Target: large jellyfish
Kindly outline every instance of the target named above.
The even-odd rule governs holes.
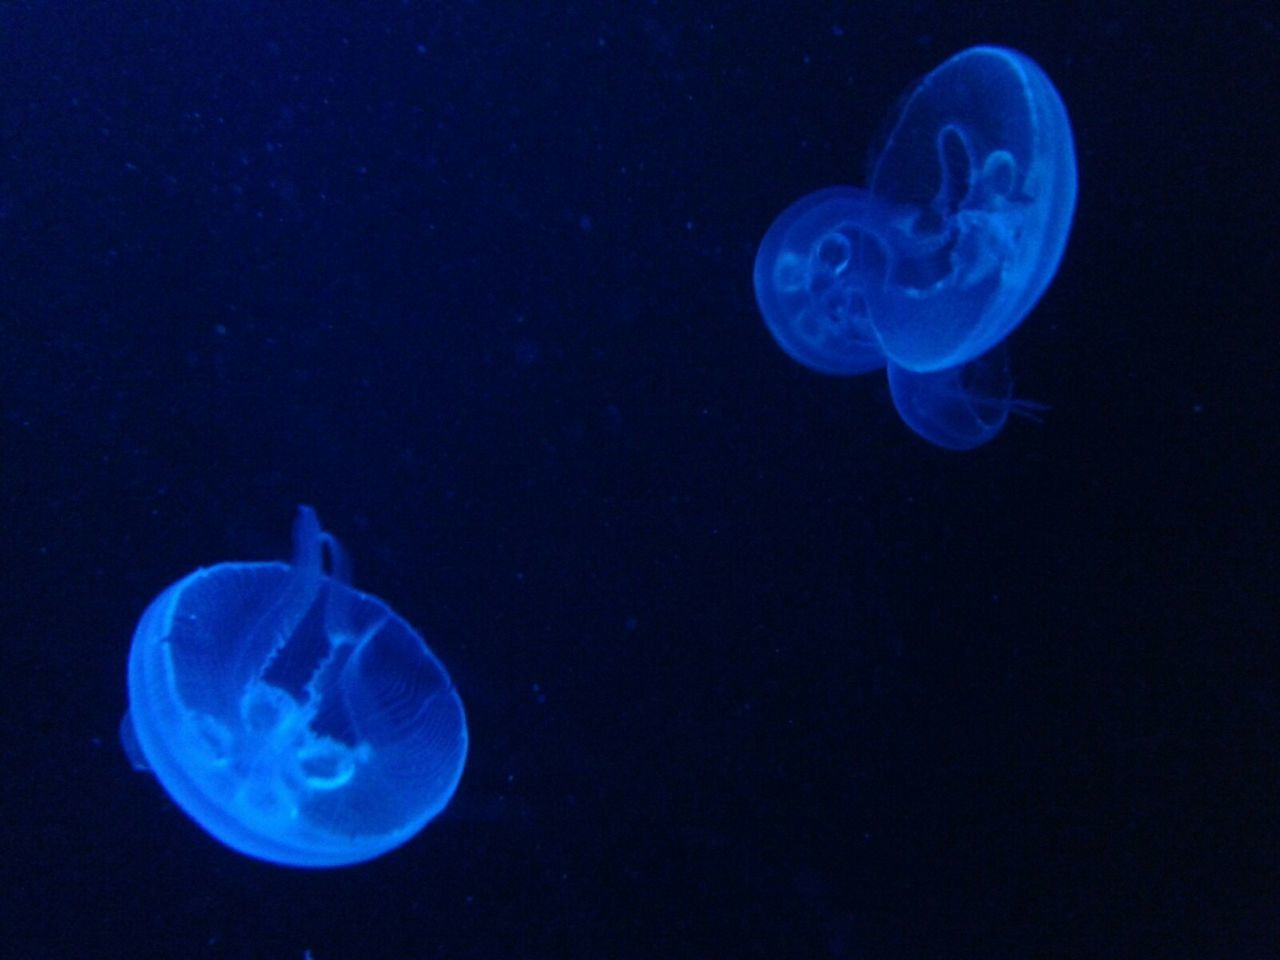
[[[276,864],[327,868],[371,859],[407,841],[447,805],[460,779],[469,743],[462,704],[446,670],[417,633],[381,600],[351,588],[348,561],[337,540],[321,529],[313,509],[303,506],[297,512],[292,563],[225,563],[198,570],[165,589],[146,609],[135,632],[128,665],[129,709],[122,723],[122,740],[136,767],[149,768],[180,807],[213,836],[235,850]],[[332,570],[325,572],[323,555],[327,547]]]

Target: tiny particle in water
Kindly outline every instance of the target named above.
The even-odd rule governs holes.
[[[523,337],[517,341],[514,350],[514,356],[517,363],[521,366],[531,366],[540,359],[541,351],[537,344],[531,338]]]

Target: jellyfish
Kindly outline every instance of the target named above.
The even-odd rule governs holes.
[[[888,363],[888,380],[891,397],[903,421],[919,436],[940,447],[951,450],[971,450],[986,443],[1002,430],[1010,415],[1017,415],[1038,422],[1045,405],[1013,397],[1013,385],[1008,366],[1006,346],[1002,343],[976,359],[956,367],[922,373],[911,371],[894,363]]]
[[[462,702],[445,668],[419,634],[383,601],[351,587],[349,560],[337,539],[323,530],[313,509],[302,506],[293,525],[293,562],[224,563],[195,571],[167,588],[146,609],[135,631],[128,663],[129,707],[120,727],[124,748],[136,767],[152,770],[174,801],[209,834],[238,852],[276,864],[300,867],[333,867],[370,860],[406,842],[446,807],[458,784],[469,742]]]
[[[1016,400],[992,379],[1008,375],[1005,360],[982,362],[1026,317],[1052,280],[1063,255],[1075,207],[1077,181],[1073,140],[1064,104],[1046,74],[1027,56],[1006,48],[976,47],[955,55],[921,80],[906,98],[872,167],[868,188],[831,187],[804,196],[779,214],[764,236],[755,261],[754,283],[758,306],[775,340],[793,359],[821,373],[851,375],[887,367],[893,400],[905,422],[924,439],[951,449],[970,449],[995,437],[1011,412],[1029,412],[1035,407]],[[970,419],[957,433],[958,419]]]

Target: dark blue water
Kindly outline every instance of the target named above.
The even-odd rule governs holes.
[[[381,958],[895,958],[1276,957],[1280,934],[1275,415],[1275,17],[1262,3],[1196,10],[1066,3],[1049,12],[993,2],[844,5],[824,3],[146,2],[0,5],[0,620],[5,777],[0,892],[4,957]],[[312,503],[356,560],[355,582],[392,603],[447,664],[467,706],[472,748],[458,793],[445,815],[399,851],[353,869],[293,872],[238,856],[203,833],[119,749],[127,649],[136,620],[155,593],[201,564],[286,558],[297,504]],[[830,183],[861,183],[888,104],[949,55],[979,42],[1021,48],[1046,69],[1070,110],[1080,163],[1079,210],[1058,278],[1009,344],[1019,394],[1050,409],[969,455],[931,448],[899,423],[882,378],[822,378],[785,358],[755,310],[750,267],[764,229],[790,200]]]

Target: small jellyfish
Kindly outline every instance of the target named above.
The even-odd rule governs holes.
[[[756,258],[754,279],[758,305],[770,331],[786,352],[799,362],[822,373],[851,375],[883,368],[887,360],[870,315],[867,296],[878,272],[870,267],[870,258],[878,245],[874,231],[892,212],[866,191],[836,186],[808,194],[784,209],[765,234]]]
[[[1015,414],[1038,422],[1044,406],[1027,400],[1014,398],[1004,345],[1000,344],[986,354],[961,366],[924,373],[910,371],[893,363],[888,364],[888,382],[893,402],[904,422],[921,437],[940,447],[951,450],[971,450],[986,443],[1002,430],[1009,416]]]
[[[338,541],[322,529],[312,508],[302,506],[294,525],[294,555],[291,563],[223,563],[194,572],[167,588],[146,609],[135,631],[128,664],[129,709],[121,724],[122,741],[134,766],[152,770],[176,803],[211,835],[237,851],[272,863],[301,867],[330,867],[370,860],[407,841],[446,807],[459,781],[469,745],[462,702],[446,670],[413,628],[379,599],[351,588],[349,563]]]
[[[952,433],[953,424],[928,425],[931,410],[959,411],[945,404],[968,379],[960,370],[998,346],[1027,315],[1052,280],[1063,255],[1076,202],[1077,179],[1072,133],[1061,98],[1044,72],[1025,55],[1009,49],[978,46],[954,56],[923,79],[908,95],[872,168],[869,188],[833,187],[810,194],[785,209],[766,232],[755,262],[754,283],[759,307],[774,338],[796,360],[822,373],[855,374],[886,366],[902,388],[892,392],[905,421],[931,443]],[[1006,417],[995,417],[976,443],[939,445],[966,450],[994,437]],[[931,385],[941,390],[936,403],[917,402],[909,417],[899,398],[919,400]],[[955,370],[951,377],[925,378],[906,388],[907,374],[931,374]],[[979,406],[991,398],[974,395]]]

